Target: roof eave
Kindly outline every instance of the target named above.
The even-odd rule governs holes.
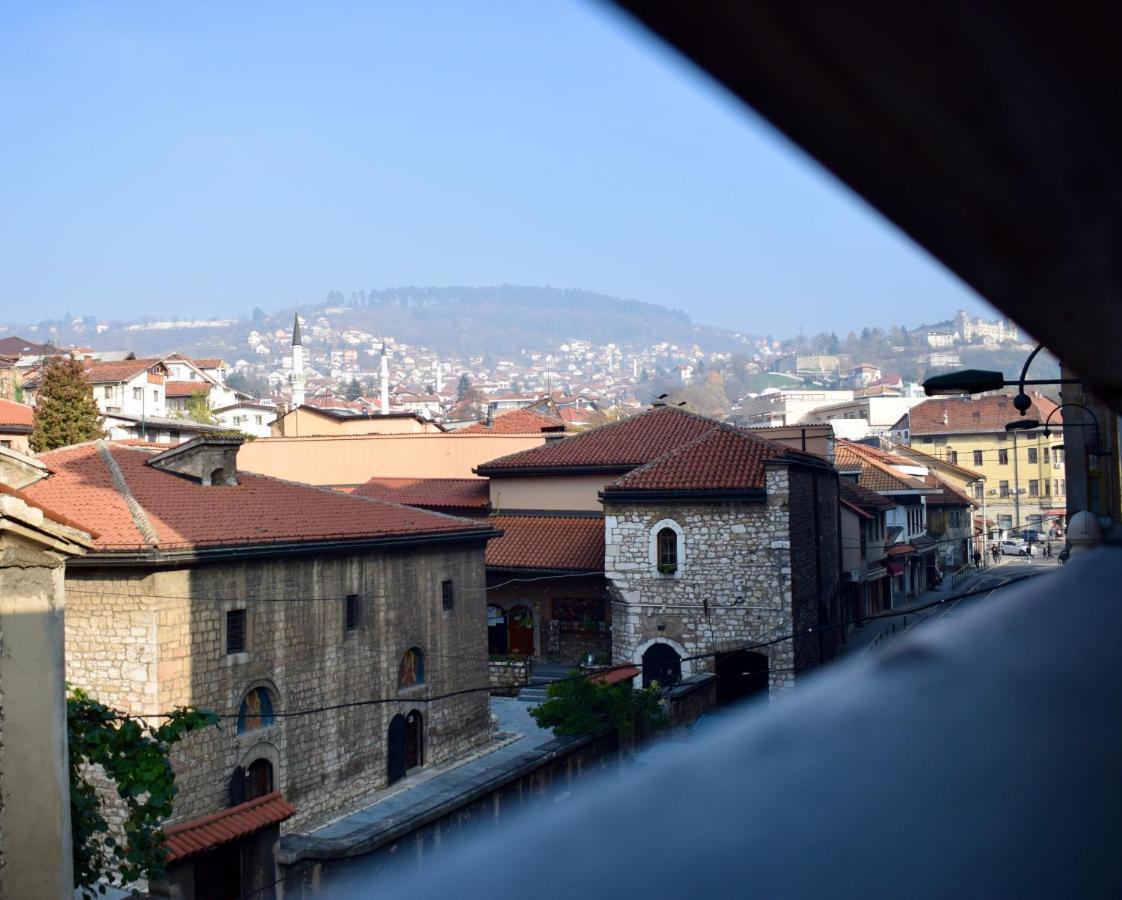
[[[598,493],[598,497],[602,503],[613,502],[636,503],[680,502],[685,501],[703,503],[726,502],[765,502],[767,498],[766,488],[717,489],[713,490],[699,489],[618,489],[614,490],[609,488]]]

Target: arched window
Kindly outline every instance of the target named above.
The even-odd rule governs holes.
[[[674,574],[678,568],[678,534],[669,527],[664,527],[658,531],[656,538],[656,559],[658,571],[663,574]]]
[[[239,709],[236,727],[238,735],[273,725],[275,721],[272,700],[267,690],[263,687],[255,687],[245,695]]]
[[[425,684],[425,676],[424,653],[419,647],[412,647],[403,656],[400,664],[398,682],[399,690]]]

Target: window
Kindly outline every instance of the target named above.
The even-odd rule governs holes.
[[[983,464],[983,452],[980,450],[974,450],[973,453],[973,465],[979,466]]]
[[[246,652],[247,645],[246,620],[247,613],[245,609],[226,611],[226,654],[229,655]]]
[[[1039,481],[1034,479],[1031,480],[1029,480],[1029,488],[1028,492],[1030,497],[1039,497]]]
[[[263,415],[255,415],[255,423],[258,427],[263,425]]]
[[[405,689],[425,684],[424,653],[419,647],[411,647],[403,656],[399,668],[398,689]]]
[[[1050,460],[1050,449],[1048,446],[1044,446],[1042,451],[1043,455],[1043,461],[1046,465]]]
[[[1028,463],[1035,464],[1039,462],[1039,458],[1038,449],[1034,447],[1029,447],[1027,450]]]
[[[246,694],[239,709],[236,728],[238,735],[274,725],[275,720],[272,700],[267,690],[263,687],[256,687]]]
[[[673,529],[666,527],[660,530],[657,535],[657,567],[659,572],[663,574],[672,574],[676,572],[678,567],[677,534]]]
[[[1042,484],[1043,496],[1047,497],[1051,494],[1050,487],[1051,483],[1049,479],[1043,479]]]
[[[933,443],[933,438],[929,436],[926,436],[922,438],[922,442],[926,444],[930,444]]]
[[[953,465],[957,465],[958,461],[958,452],[954,450],[947,449],[946,454],[947,462]]]
[[[152,394],[153,392],[153,403],[158,405],[159,401],[159,393],[158,389],[153,389]]]
[[[998,526],[1001,530],[1006,531],[1010,530],[1012,527],[1012,516],[1007,514],[997,516]]]
[[[449,613],[453,611],[455,599],[454,594],[454,585],[452,580],[443,580],[441,584],[441,590],[442,612]]]
[[[1009,487],[1009,483],[1006,479],[999,482],[999,497],[1006,498],[1010,497]]]
[[[109,384],[103,387],[103,395],[105,399],[110,399],[112,396],[112,388]]]
[[[138,387],[134,387],[132,392],[133,394],[133,399],[138,401],[143,399],[142,388]]]
[[[1006,465],[1009,463],[1008,450],[1004,448],[998,449],[998,463],[1001,465]]]
[[[984,482],[977,482],[974,486],[974,495],[975,499],[983,499],[984,495]]]
[[[350,632],[354,631],[358,628],[359,622],[359,596],[356,594],[346,595],[345,602],[345,631]]]
[[[1064,464],[1064,448],[1061,446],[1053,448],[1054,456],[1054,462],[1058,464]]]
[[[1062,495],[1066,494],[1066,479],[1059,479],[1059,489],[1057,492],[1058,495]]]

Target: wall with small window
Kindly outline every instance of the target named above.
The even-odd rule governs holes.
[[[650,527],[648,538],[649,543],[648,560],[654,571],[663,576],[672,577],[682,577],[686,571],[686,538],[684,530],[678,522],[671,518],[663,518]]]

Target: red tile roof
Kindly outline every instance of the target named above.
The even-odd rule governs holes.
[[[913,446],[896,445],[897,453],[907,458],[917,458],[919,464],[928,466],[929,468],[942,467],[954,470],[971,479],[983,479],[983,474],[975,470],[959,465],[925,452]]]
[[[931,489],[917,478],[894,470],[895,465],[914,467],[918,466],[914,461],[894,456],[862,444],[842,440],[838,440],[835,445],[835,465],[839,471],[860,471],[859,484],[879,493],[918,490],[926,491]]]
[[[927,495],[926,502],[928,506],[965,506],[972,507],[976,505],[970,497],[949,483],[933,474],[930,474],[924,478],[925,483],[937,492]]]
[[[862,510],[887,510],[895,507],[895,502],[868,488],[858,483],[853,482],[847,478],[840,478],[839,483],[840,497]]]
[[[8,400],[0,399],[0,426],[8,426],[6,425],[33,427],[34,423],[34,414],[32,408],[23,404],[13,402]]]
[[[53,473],[25,490],[25,494],[101,531],[95,545],[98,552],[124,552],[150,549],[99,448],[106,448],[119,469],[125,486],[154,533],[158,547],[164,550],[400,537],[488,530],[486,524],[239,471],[237,486],[207,486],[144,464],[155,455],[151,450],[114,443],[90,442],[42,454],[39,458]]]
[[[248,801],[215,814],[165,828],[167,839],[167,863],[172,864],[250,835],[267,827],[284,821],[296,813],[296,809],[284,799],[280,793],[276,791]]]
[[[196,393],[209,394],[210,386],[209,382],[195,381],[169,381],[165,382],[165,396],[168,398],[176,398],[189,397]]]
[[[91,384],[115,383],[129,380],[138,374],[156,366],[164,366],[160,359],[136,359],[132,360],[105,362],[101,361],[87,360],[84,367],[87,377]]]
[[[934,398],[926,400],[911,409],[908,414],[909,430],[912,435],[999,432],[1005,434],[1005,423],[1021,418],[1020,414],[1013,405],[1011,395],[991,395],[969,398]],[[1043,423],[1051,412],[1056,409],[1056,404],[1045,397],[1031,394],[1032,404],[1026,417],[1039,419]],[[1053,414],[1051,422],[1062,424],[1062,410]]]
[[[497,515],[487,521],[504,532],[503,536],[490,541],[487,547],[485,561],[489,567],[592,572],[602,572],[604,565],[604,521],[602,517]]]
[[[15,489],[6,484],[0,483],[0,492],[16,497],[31,507],[38,509],[44,516],[61,525],[85,532],[95,539],[99,536],[96,531],[38,502],[23,491]]]
[[[488,462],[475,470],[480,474],[515,474],[520,470],[556,469],[626,469],[643,465],[715,429],[719,425],[716,421],[673,407],[659,407],[622,421],[613,423]]]
[[[597,672],[588,677],[592,681],[607,684],[612,684],[627,680],[632,679],[640,674],[640,670],[637,666],[629,665],[625,665]]]
[[[770,459],[799,456],[823,464],[823,460],[729,426],[718,426],[694,440],[670,451],[649,463],[635,469],[605,488],[605,497],[617,491],[652,490],[699,491],[732,491],[750,489],[763,490],[766,485],[764,462]]]
[[[355,495],[411,506],[426,508],[486,509],[490,504],[489,481],[483,478],[373,478],[349,491]]]
[[[563,421],[551,415],[527,407],[517,409],[495,416],[490,427],[482,421],[461,430],[461,433],[526,434],[564,430],[565,426]]]

